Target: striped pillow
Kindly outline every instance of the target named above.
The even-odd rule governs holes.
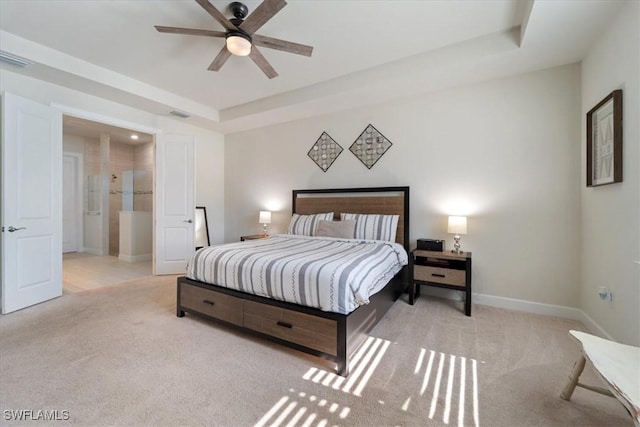
[[[386,241],[395,242],[398,223],[399,219],[399,215],[364,214],[341,213],[341,220],[356,220],[356,224],[353,238],[360,239],[381,240]]]
[[[334,215],[333,211],[328,213],[324,213],[309,215],[305,215],[293,214],[287,230],[287,234],[291,234],[308,236],[312,236],[314,235],[319,221],[324,220],[329,221],[333,220]]]

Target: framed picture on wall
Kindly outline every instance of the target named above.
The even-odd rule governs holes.
[[[586,121],[587,167],[587,187],[597,186],[619,182],[622,182],[622,90],[615,90],[606,97],[587,113]]]

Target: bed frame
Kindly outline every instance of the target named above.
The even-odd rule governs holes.
[[[349,373],[349,359],[367,337],[368,332],[378,323],[408,285],[408,270],[406,265],[382,290],[370,298],[370,303],[362,306],[347,315],[329,312],[254,295],[181,277],[177,278],[177,317],[183,317],[185,312],[237,328],[298,350],[336,362],[338,374],[346,377]],[[338,220],[341,212],[372,214],[398,214],[399,218],[396,240],[409,252],[409,187],[373,187],[363,188],[293,190],[292,211],[299,214],[313,214],[333,211]]]

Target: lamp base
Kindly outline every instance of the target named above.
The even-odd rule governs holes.
[[[454,249],[450,251],[456,254],[460,254],[464,252],[460,250],[461,245],[460,244],[460,240],[461,236],[457,234],[453,236],[455,241],[454,245]]]

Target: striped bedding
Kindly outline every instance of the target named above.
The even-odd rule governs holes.
[[[187,266],[187,278],[262,296],[315,308],[325,311],[347,314],[369,301],[369,297],[382,289],[387,283],[408,261],[408,256],[404,248],[396,243],[368,240],[344,239],[291,235],[276,235],[268,238],[202,248],[194,254]]]

